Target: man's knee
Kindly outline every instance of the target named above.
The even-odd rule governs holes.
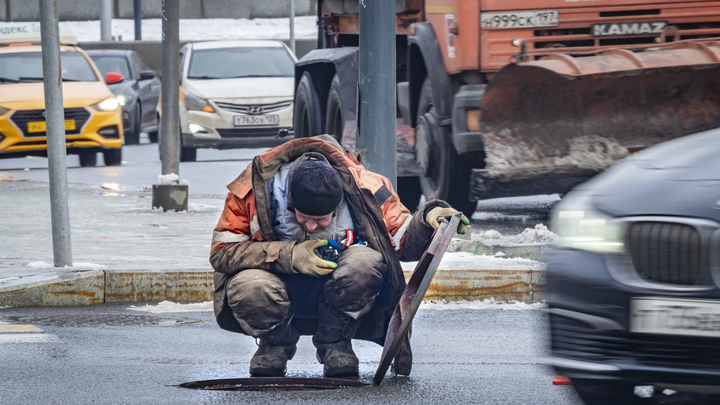
[[[292,305],[283,282],[278,276],[266,271],[249,269],[239,272],[228,283],[226,289],[228,303],[233,312],[234,316],[246,332],[254,336],[261,336],[287,320],[291,317]]]
[[[325,299],[330,306],[345,312],[352,312],[359,311],[371,303],[381,288],[387,268],[380,253],[368,247],[352,247],[342,253],[338,261],[338,268],[333,271],[331,278],[326,284],[324,290]]]

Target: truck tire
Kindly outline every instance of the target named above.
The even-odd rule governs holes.
[[[322,134],[322,116],[320,104],[320,98],[316,90],[309,73],[305,72],[299,82],[295,98],[293,122],[295,137],[300,138],[308,137]]]
[[[326,133],[332,135],[340,142],[342,139],[345,123],[343,115],[343,107],[340,92],[340,81],[338,75],[335,74],[332,81],[328,95],[327,103],[325,127],[326,129]]]
[[[440,126],[439,114],[436,108],[431,80],[427,78],[423,84],[418,102],[417,121],[415,129],[415,146],[416,160],[422,172],[420,179],[420,185],[422,192],[428,200],[432,197],[446,201],[454,207],[470,217],[475,210],[477,204],[469,201],[469,184],[471,165],[470,156],[459,155],[455,152],[447,128]]]

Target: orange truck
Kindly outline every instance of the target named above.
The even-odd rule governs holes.
[[[444,199],[461,208],[474,210],[475,201],[486,198],[565,192],[629,154],[659,142],[720,126],[720,1],[621,0],[396,0],[398,191],[406,205],[414,207],[421,195]],[[296,63],[294,126],[296,138],[329,132],[349,148],[354,148],[358,72],[359,0],[318,0],[318,47]]]

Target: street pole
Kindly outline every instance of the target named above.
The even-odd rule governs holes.
[[[162,73],[161,96],[161,117],[159,139],[159,145],[161,152],[161,169],[163,175],[175,174],[179,176],[180,141],[179,108],[179,87],[180,83],[179,64],[179,0],[162,0]],[[172,184],[153,185],[153,207],[161,208],[166,211],[170,210],[181,211],[187,209],[188,185]]]
[[[62,87],[57,0],[40,0],[40,7],[42,58],[47,146],[49,173],[51,214],[54,266],[59,267],[72,266],[71,232],[69,216],[65,127]]]
[[[290,35],[290,47],[294,55],[296,51],[295,44],[295,32],[294,34],[295,29],[294,24],[295,26],[295,0],[289,0],[290,6],[290,15],[289,19]]]
[[[112,7],[112,0],[100,0],[100,14],[101,36],[101,41],[111,41],[111,29]]]
[[[141,0],[134,0],[134,14],[135,36],[136,41],[142,40],[142,31],[141,29],[142,17]]]
[[[360,0],[359,73],[358,135],[356,143],[356,150],[364,166],[369,170],[380,174],[391,180],[393,187],[397,190],[396,120],[396,53],[395,30],[395,2],[386,0]]]

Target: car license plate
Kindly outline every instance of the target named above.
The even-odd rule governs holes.
[[[28,132],[46,132],[46,121],[41,121],[39,122],[28,122]],[[76,123],[74,119],[65,120],[65,130],[76,130]]]
[[[248,126],[279,125],[279,115],[275,114],[269,115],[238,115],[234,116],[234,126]]]
[[[481,13],[481,28],[496,29],[524,28],[547,27],[557,26],[559,22],[558,10],[539,10],[537,11],[501,12]]]
[[[638,298],[631,301],[630,325],[630,331],[636,333],[716,337],[720,337],[720,301],[673,299],[647,298]]]
[[[633,22],[611,23],[602,23],[592,24],[591,27],[592,36],[597,37],[635,36],[648,36],[661,34],[663,29],[668,25],[668,21],[647,21],[643,22]]]

